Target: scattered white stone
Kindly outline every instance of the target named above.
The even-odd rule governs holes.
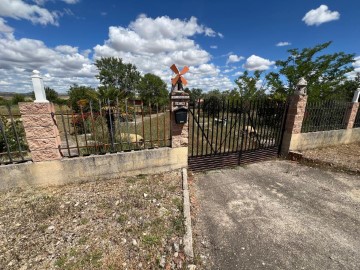
[[[178,252],[179,250],[179,244],[178,244],[174,242],[173,246],[175,251]]]
[[[143,194],[144,198],[147,198],[149,196],[147,195],[149,194],[145,193]]]
[[[138,266],[140,268],[142,268],[142,263],[139,263]]]
[[[245,247],[241,247],[242,250],[245,250]]]
[[[123,237],[121,241],[122,243],[123,244],[124,244],[128,241],[124,238]]]
[[[174,255],[175,258],[179,257],[178,256],[178,252],[175,252]]]
[[[49,231],[54,231],[55,230],[55,226],[52,225],[47,228]]]
[[[159,265],[161,268],[165,268],[166,261],[166,257],[167,256],[163,255],[160,260]]]
[[[133,238],[132,243],[134,246],[137,246],[137,241],[134,239]]]
[[[16,227],[20,227],[21,225],[21,223],[16,223],[15,225]]]
[[[194,265],[188,265],[188,269],[191,270],[196,270],[196,266]]]
[[[76,202],[74,206],[76,207],[79,206],[79,202]]]
[[[120,202],[118,199],[115,203],[116,207],[117,206],[121,203]]]

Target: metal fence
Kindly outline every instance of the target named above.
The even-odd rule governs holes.
[[[0,165],[7,164],[21,163],[22,162],[30,161],[31,159],[26,139],[24,128],[21,119],[18,106],[2,105],[4,106],[0,106]]]
[[[350,103],[349,102],[331,101],[324,101],[322,102],[308,102],[306,108],[301,132],[303,133],[321,131],[333,130],[346,129],[346,117]]]
[[[167,147],[171,146],[170,121],[170,111],[168,106],[149,105],[145,105],[140,101],[129,101],[127,99],[113,101],[107,100],[94,103],[82,104],[77,108],[59,107],[55,113],[62,142],[61,149],[63,156],[71,157],[120,152],[127,151]]]
[[[261,160],[269,157],[277,156],[282,137],[283,126],[286,112],[287,104],[283,102],[277,102],[269,100],[238,101],[236,102],[224,101],[221,103],[204,100],[203,104],[199,104],[190,108],[189,127],[189,168],[193,170],[201,170],[209,168],[228,166],[233,166]]]
[[[357,113],[354,124],[354,128],[359,128],[360,126],[360,107],[357,112]]]

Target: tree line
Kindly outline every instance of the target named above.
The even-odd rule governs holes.
[[[350,101],[355,90],[360,87],[360,73],[356,75],[355,79],[351,79],[346,75],[355,70],[353,64],[355,55],[341,52],[327,54],[323,51],[330,46],[331,41],[308,48],[288,50],[288,57],[284,60],[278,60],[275,64],[277,69],[266,74],[261,71],[255,71],[251,74],[245,70],[235,81],[237,87],[231,90],[221,91],[217,89],[206,92],[199,88],[185,89],[190,95],[190,99],[192,103],[201,98],[212,99],[218,102],[225,99],[232,101],[244,99],[248,100],[265,97],[275,100],[286,100],[287,96],[293,93],[298,81],[303,77],[307,80],[309,101],[336,100]],[[62,100],[56,91],[48,87],[45,88],[47,99],[52,102],[59,104],[67,104],[77,109],[79,100],[96,101],[100,99],[134,98],[137,91],[140,98],[147,104],[157,104],[161,106],[167,104],[169,95],[166,84],[160,77],[150,73],[141,76],[135,65],[123,62],[122,58],[108,57],[96,60],[95,65],[99,72],[96,76],[101,85],[96,89],[86,86],[72,85],[68,91],[69,101]],[[17,103],[26,99],[23,95],[15,94],[11,103]]]

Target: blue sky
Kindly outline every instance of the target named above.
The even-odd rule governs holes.
[[[275,69],[274,61],[286,58],[288,49],[310,47],[323,42],[334,41],[327,52],[343,51],[356,54],[354,68],[360,72],[360,1],[356,0],[305,1],[301,0],[286,1],[282,0],[263,1],[259,0],[231,1],[161,1],[135,0],[123,1],[105,0],[101,1],[89,0],[0,0],[0,91],[31,92],[31,71],[35,69],[40,70],[44,78],[45,84],[61,92],[66,92],[72,83],[96,87],[98,83],[95,77],[97,71],[93,64],[97,58],[110,56],[121,57],[124,61],[134,63],[143,74],[150,72],[159,76],[168,84],[172,75],[169,66],[174,63],[181,67],[187,64],[191,69],[186,75],[190,88],[197,87],[208,90],[217,88],[223,90],[235,87],[234,80],[245,70],[263,70],[264,74]]]

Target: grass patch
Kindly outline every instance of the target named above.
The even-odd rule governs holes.
[[[154,235],[145,235],[144,237],[143,235],[142,241],[145,245],[152,246],[159,244],[161,240],[160,239],[158,236]]]

